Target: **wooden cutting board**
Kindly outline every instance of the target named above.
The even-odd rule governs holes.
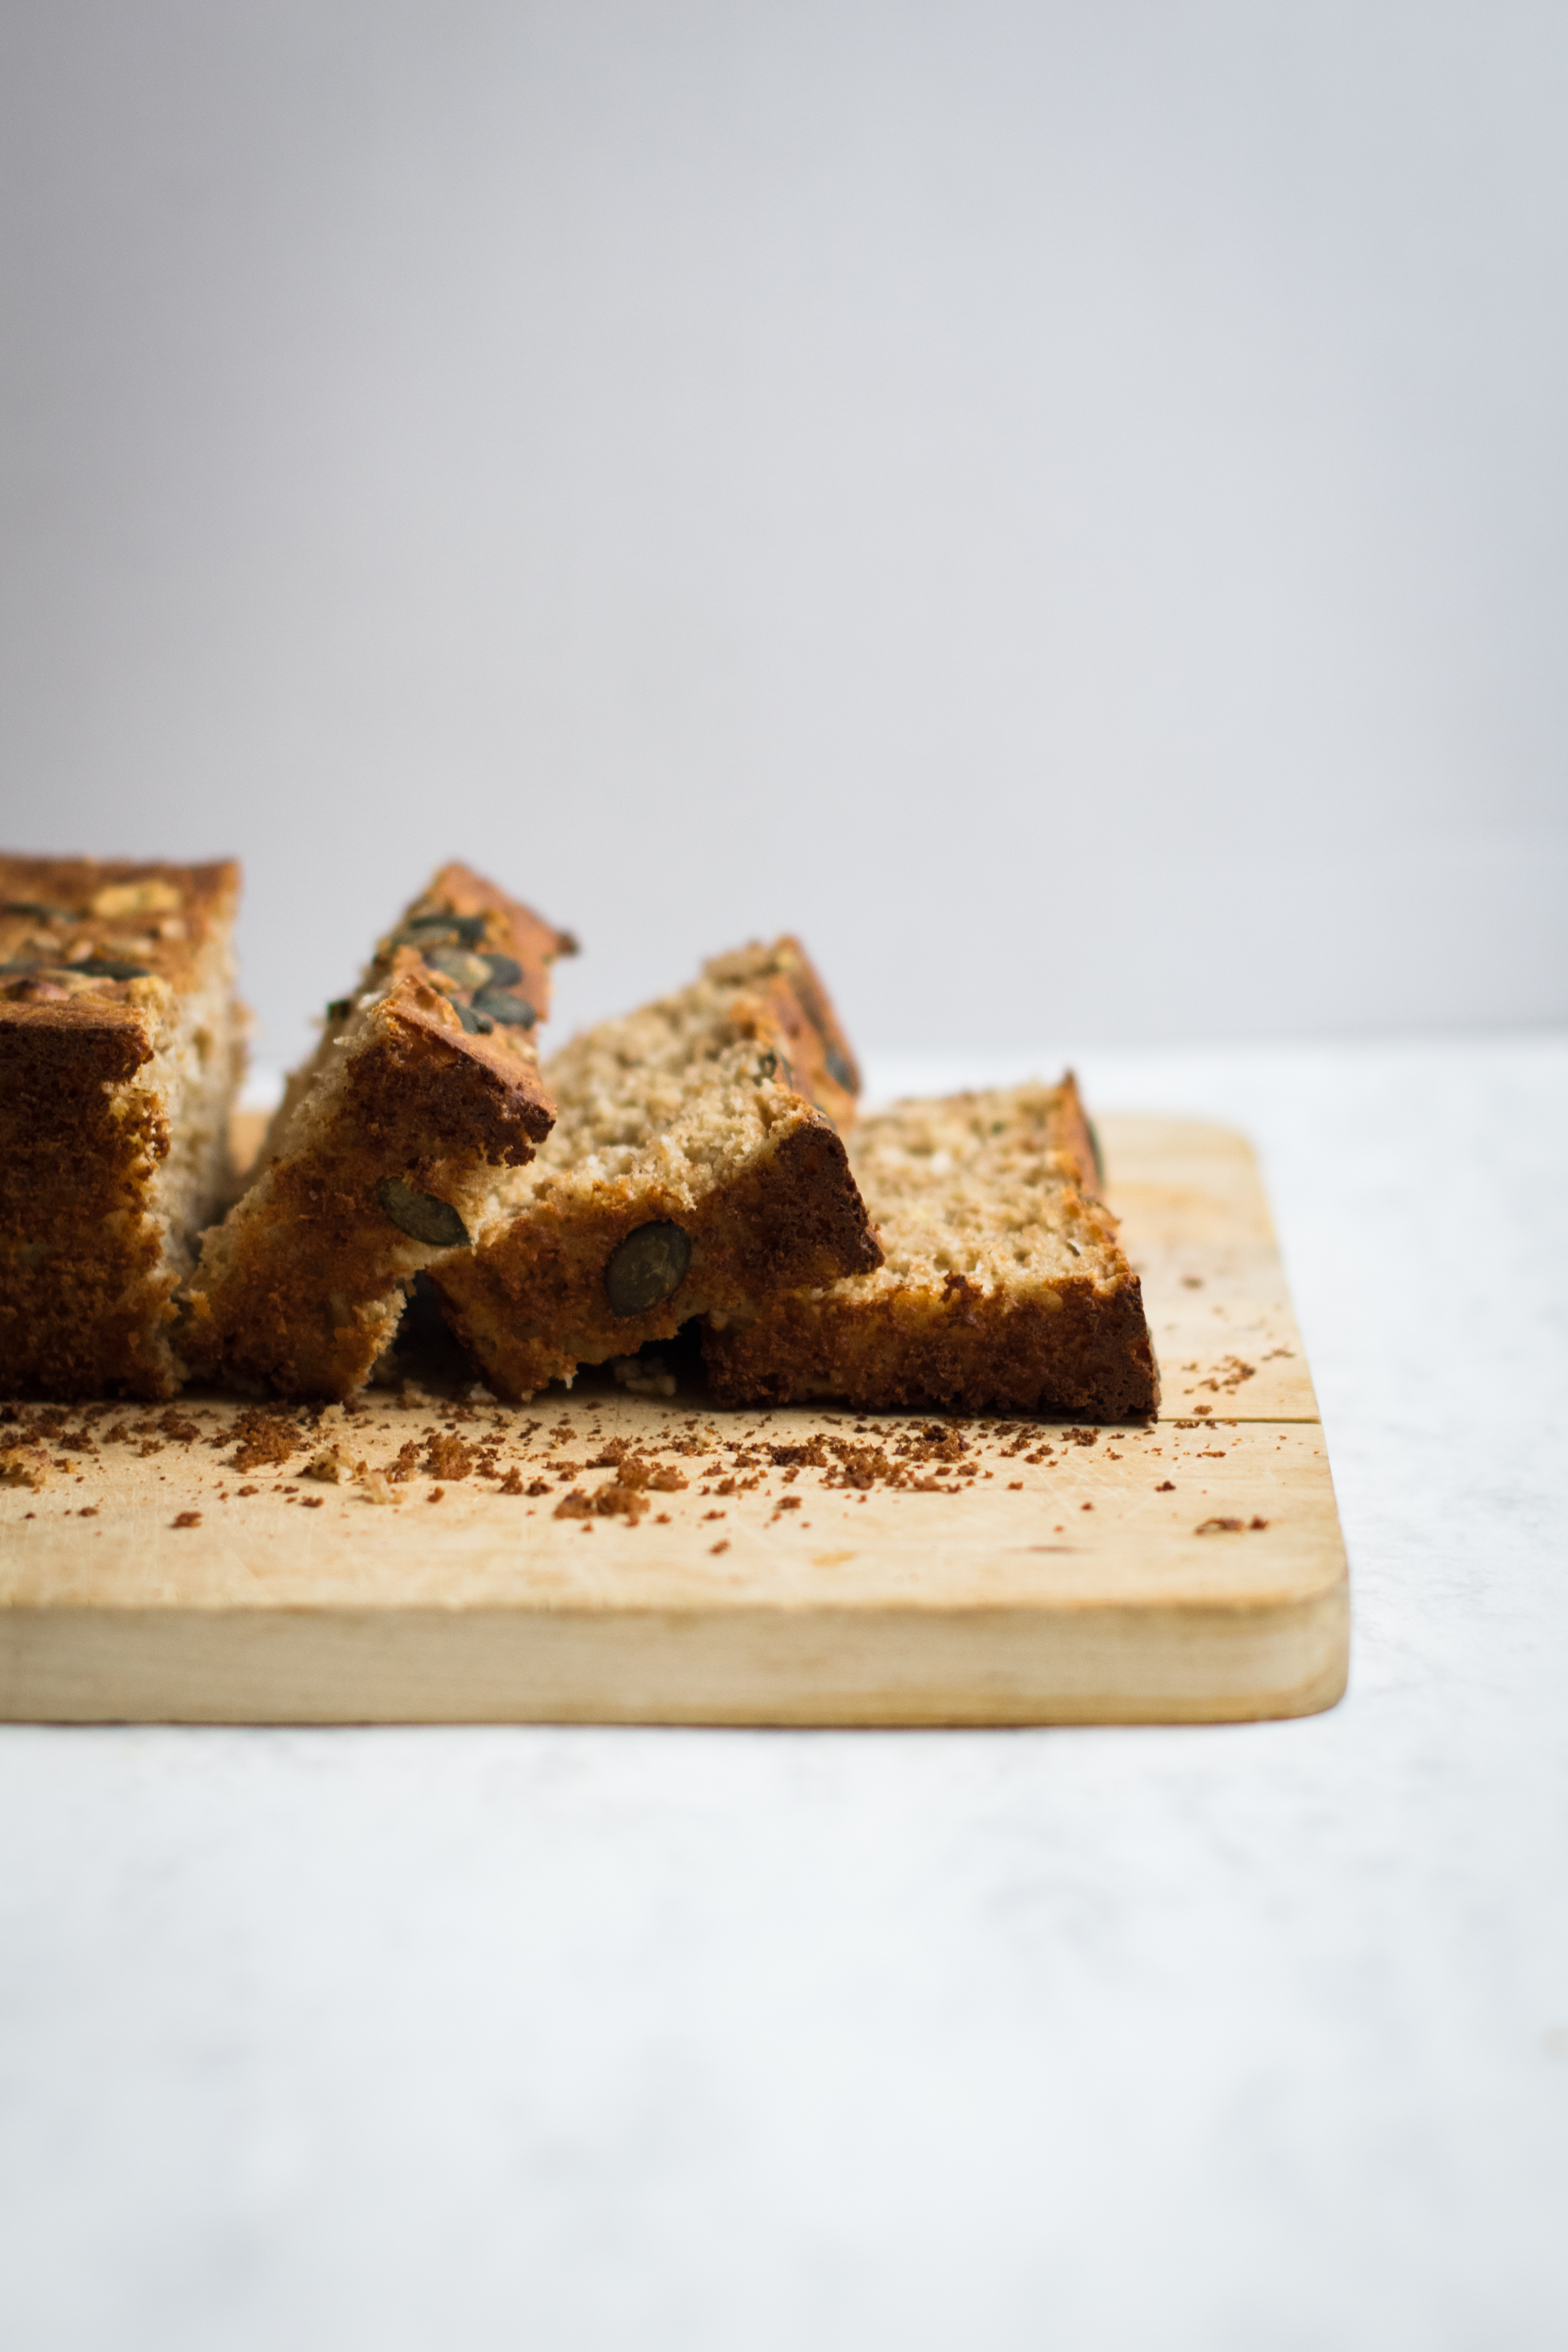
[[[1072,1435],[1060,1423],[961,1423],[956,1462],[930,1460],[929,1419],[808,1410],[715,1412],[696,1386],[671,1397],[628,1394],[600,1373],[521,1408],[378,1394],[354,1415],[287,1416],[299,1450],[283,1465],[235,1469],[234,1402],[187,1395],[173,1412],[122,1406],[65,1419],[40,1488],[0,1486],[0,1717],[11,1720],[243,1722],[540,1721],[880,1725],[1215,1721],[1305,1714],[1331,1706],[1345,1687],[1348,1634],[1347,1576],[1324,1442],[1256,1165],[1243,1139],[1210,1125],[1128,1116],[1101,1122],[1123,1239],[1142,1275],[1166,1395],[1158,1424]],[[563,1499],[593,1496],[616,1477],[604,1455],[618,1437],[687,1482],[652,1492],[641,1518],[560,1516]],[[326,1442],[373,1469],[419,1456],[387,1502],[301,1474]],[[462,1475],[430,1474],[429,1438],[459,1438],[478,1464]],[[802,1446],[826,1462],[775,1460],[771,1449]]]

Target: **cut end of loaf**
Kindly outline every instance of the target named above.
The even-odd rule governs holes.
[[[247,1019],[234,995],[232,923],[238,893],[238,868],[8,857],[0,861],[0,1228],[5,1267],[0,1292],[0,1355],[12,1392],[78,1397],[113,1391],[152,1398],[174,1393],[184,1371],[174,1342],[174,1293],[193,1264],[199,1233],[216,1212],[228,1184],[227,1119],[243,1066]]]

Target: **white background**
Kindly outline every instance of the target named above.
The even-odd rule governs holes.
[[[1079,0],[1073,5],[863,0],[10,0],[0,16],[0,792],[14,844],[246,857],[246,963],[269,1064],[291,1061],[374,932],[438,857],[466,851],[588,941],[562,1000],[567,1022],[625,1007],[745,935],[796,926],[817,953],[863,1048],[1268,1036],[1562,1018],[1566,1012],[1568,13],[1537,0]]]

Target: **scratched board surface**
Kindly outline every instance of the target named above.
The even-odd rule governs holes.
[[[1321,1430],[1255,1164],[1243,1139],[1208,1125],[1131,1117],[1102,1120],[1114,1205],[1143,1285],[1165,1392],[1160,1420],[1145,1427],[810,1409],[716,1411],[688,1354],[639,1366],[637,1394],[599,1372],[514,1410],[437,1373],[344,1408],[286,1409],[189,1393],[171,1407],[18,1408],[4,1431],[16,1483],[0,1486],[0,1714],[11,1719],[247,1721],[559,1720],[908,1724],[1241,1719],[1331,1706],[1344,1685],[1348,1622],[1344,1561]]]

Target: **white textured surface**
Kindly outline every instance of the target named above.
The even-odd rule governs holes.
[[[1245,1728],[912,1735],[502,1730],[302,1733],[12,1729],[0,1735],[0,2263],[8,2347],[580,2347],[1079,2346],[1206,2352],[1559,2347],[1568,2337],[1568,1039],[1089,1060],[1091,1100],[1226,1116],[1261,1141],[1330,1436],[1356,1587],[1352,1696],[1327,1718]],[[883,1069],[887,1087],[964,1073]]]

